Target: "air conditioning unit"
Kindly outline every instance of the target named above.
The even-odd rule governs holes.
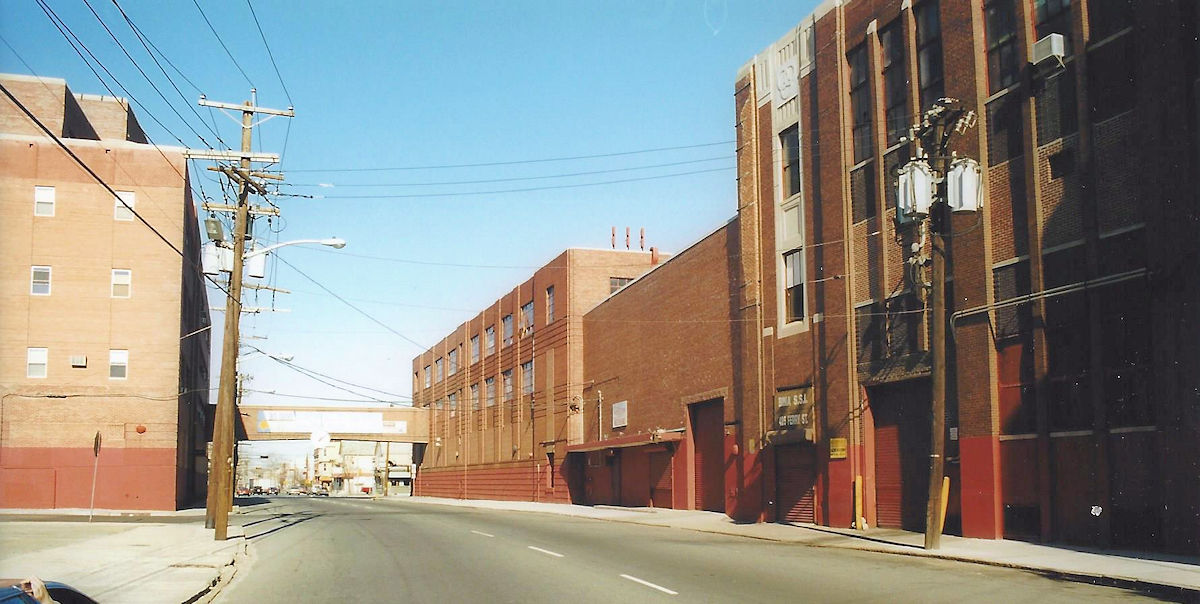
[[[1065,51],[1065,40],[1063,35],[1058,33],[1052,33],[1040,39],[1033,45],[1032,58],[1033,65],[1040,65],[1047,61],[1054,59],[1060,67],[1065,67],[1064,61]]]
[[[87,359],[86,355],[70,355],[69,360],[71,368],[87,368]]]

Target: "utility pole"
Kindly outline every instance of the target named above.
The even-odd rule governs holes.
[[[246,101],[242,105],[214,102],[201,98],[200,105],[241,112],[241,152],[225,154],[225,158],[239,158],[239,168],[225,167],[217,169],[239,183],[233,234],[233,260],[226,306],[218,400],[214,424],[211,472],[209,476],[206,521],[206,527],[213,527],[216,541],[226,541],[228,533],[228,517],[232,507],[233,451],[235,436],[235,414],[236,362],[239,340],[239,321],[242,309],[241,296],[245,242],[251,208],[247,202],[251,190],[263,195],[267,191],[251,177],[263,175],[251,173],[253,120],[256,113],[272,116],[293,117],[293,109],[280,110],[257,107],[252,101]]]
[[[950,135],[974,126],[975,114],[958,107],[955,99],[942,98],[925,113],[912,138],[920,144],[915,158],[900,171],[898,200],[902,213],[908,216],[928,217],[931,242],[931,276],[929,285],[931,376],[930,460],[924,549],[939,549],[944,516],[944,471],[947,368],[946,305],[945,286],[948,261],[946,241],[950,236],[950,212],[974,212],[981,208],[980,168],[975,160],[952,157],[949,151]]]

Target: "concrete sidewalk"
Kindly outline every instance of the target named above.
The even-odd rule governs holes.
[[[481,500],[463,500],[426,497],[403,497],[404,501],[441,505],[557,514],[611,521],[676,528],[819,547],[828,547],[937,558],[1015,568],[1062,577],[1069,580],[1134,588],[1200,601],[1200,558],[1134,552],[1088,551],[1008,540],[971,539],[946,535],[941,538],[941,549],[933,551],[923,549],[924,534],[891,529],[874,529],[860,531],[803,524],[737,523],[724,514],[715,512]]]
[[[88,510],[3,510],[0,518],[0,577],[13,578],[36,577],[68,584],[100,602],[160,603],[191,602],[205,595],[218,581],[223,573],[232,573],[234,560],[246,550],[241,528],[231,521],[228,541],[214,541],[212,530],[204,528],[204,510],[184,510],[179,512],[97,511],[93,522],[87,522]]]

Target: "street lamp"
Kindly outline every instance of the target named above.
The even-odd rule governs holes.
[[[319,244],[341,249],[347,244],[339,238],[297,240],[275,244],[258,250],[245,251],[246,214],[249,208],[245,204],[246,191],[244,187],[239,200],[238,229],[230,255],[232,259],[226,310],[218,401],[214,422],[211,470],[209,476],[206,521],[206,527],[214,528],[214,538],[220,542],[227,538],[228,522],[233,492],[233,443],[235,438],[234,415],[237,375],[236,367],[239,336],[239,320],[242,312],[241,292],[245,260],[263,255],[284,246],[304,244]]]

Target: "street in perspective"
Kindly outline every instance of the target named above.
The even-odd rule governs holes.
[[[1200,589],[1200,5],[1190,0],[897,0],[518,2],[296,4],[278,0],[127,2],[21,0],[0,9],[0,602],[722,602],[1197,601]]]

